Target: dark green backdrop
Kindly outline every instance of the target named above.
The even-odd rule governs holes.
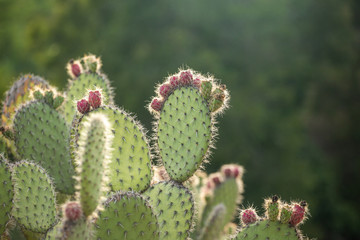
[[[105,70],[116,89],[116,103],[137,114],[139,119],[150,131],[152,118],[143,106],[149,102],[153,93],[153,86],[169,74],[176,72],[179,67],[189,66],[203,73],[212,73],[226,84],[231,93],[231,107],[219,121],[219,136],[211,163],[206,169],[210,172],[216,171],[222,164],[235,162],[244,165],[247,171],[244,178],[246,186],[244,206],[252,204],[260,208],[263,197],[276,193],[286,200],[306,199],[310,204],[311,216],[303,228],[308,235],[320,239],[359,239],[360,213],[360,173],[359,151],[360,147],[360,96],[359,1],[351,0],[192,0],[121,1],[109,0],[98,1],[84,0],[75,1],[65,0],[0,0],[0,92],[3,93],[20,74],[31,72],[42,76],[61,89],[66,85],[65,65],[68,59],[90,52],[102,56]]]

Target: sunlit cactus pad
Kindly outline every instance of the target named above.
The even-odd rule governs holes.
[[[14,206],[12,212],[12,214],[17,222],[26,228],[35,232],[45,232],[56,223],[56,218],[55,193],[53,185],[49,177],[43,168],[31,162],[21,161],[13,165],[11,170],[12,172],[12,178],[14,182]]]
[[[242,231],[236,236],[235,240],[288,240],[297,240],[302,239],[301,235],[296,228],[292,227],[288,224],[283,224],[277,221],[275,222],[267,220],[262,220],[264,221],[259,221],[250,225],[248,225],[242,229]]]
[[[154,209],[154,211],[157,215],[160,228],[160,239],[187,239],[191,228],[194,212],[194,201],[191,192],[186,188],[179,184],[172,182],[161,182],[152,186],[143,194],[149,198],[147,198]]]
[[[151,179],[151,163],[150,152],[145,133],[144,133],[141,125],[135,121],[131,115],[115,107],[103,106],[84,115],[79,119],[79,123],[76,127],[78,132],[83,130],[82,122],[93,114],[98,113],[104,114],[108,119],[112,126],[112,132],[114,135],[112,142],[112,155],[109,165],[110,184],[113,191],[121,190],[126,191],[130,190],[139,191],[145,190],[149,186]]]
[[[0,158],[0,235],[4,232],[6,224],[9,220],[12,207],[13,193],[13,188],[11,178],[11,173],[8,165],[2,157],[1,155]]]
[[[102,240],[137,239],[159,239],[157,218],[148,202],[140,195],[134,192],[119,193],[119,192],[111,196],[104,204],[104,210],[99,212],[99,216],[95,224],[96,238],[98,240]]]
[[[74,179],[73,181],[74,169],[70,159],[69,142],[69,129],[63,117],[54,109],[47,104],[41,101],[33,101],[21,107],[17,112],[14,119],[15,143],[18,154],[24,159],[28,159],[40,164],[44,168],[45,168],[53,179],[57,190],[65,193],[72,194],[74,191]]]
[[[41,77],[28,74],[22,76],[14,83],[9,91],[7,91],[4,103],[3,102],[2,117],[2,125],[11,125],[13,117],[15,113],[17,108],[22,104],[33,98],[32,93],[35,89],[48,89],[49,87],[48,83],[43,79]]]
[[[183,181],[189,178],[196,170],[200,165],[209,147],[211,139],[211,115],[206,103],[202,97],[198,89],[189,86],[180,88],[175,90],[164,103],[164,105],[160,113],[158,125],[158,136],[157,136],[160,155],[167,171],[172,179],[179,181]]]

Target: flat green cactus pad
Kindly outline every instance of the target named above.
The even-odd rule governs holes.
[[[32,91],[37,88],[42,89],[49,89],[49,84],[45,80],[38,76],[35,76],[31,74],[27,74],[22,76],[14,83],[11,88],[6,94],[5,100],[3,104],[2,115],[2,125],[10,126],[12,122],[12,119],[15,114],[17,108],[22,104],[32,99]]]
[[[233,219],[236,213],[237,207],[237,203],[239,199],[239,194],[238,186],[235,178],[230,178],[221,183],[221,185],[217,186],[212,196],[208,200],[207,204],[203,212],[202,218],[202,222],[201,226],[204,226],[206,221],[213,210],[218,204],[223,204],[226,208],[226,213],[224,217],[223,216],[222,228]]]
[[[9,221],[11,209],[12,209],[13,192],[13,188],[11,178],[11,173],[8,164],[2,158],[2,156],[0,156],[0,235],[5,231],[5,227],[7,222]]]
[[[187,239],[192,225],[192,220],[194,213],[194,204],[191,192],[183,186],[174,182],[161,182],[151,186],[144,194],[154,208],[154,211],[157,215],[160,228],[160,239]]]
[[[12,210],[12,214],[17,222],[27,229],[37,232],[45,232],[56,223],[56,216],[55,193],[53,185],[49,177],[44,169],[34,163],[24,161],[20,161],[13,165],[11,170],[12,174],[12,179],[14,183],[14,206]]]
[[[102,89],[102,96],[103,104],[107,105],[109,104],[113,104],[112,90],[109,81],[105,75],[99,75],[95,73],[83,73],[77,78],[69,81],[68,88],[66,92],[66,96],[65,100],[60,109],[64,115],[67,123],[70,124],[75,116],[77,107],[76,106],[76,101],[79,100],[88,95],[88,90]]]
[[[27,104],[20,108],[17,112],[14,119],[15,143],[18,154],[24,159],[28,159],[40,164],[44,168],[45,168],[53,179],[57,190],[64,193],[70,194],[74,193],[74,179],[73,181],[74,169],[71,161],[69,147],[69,130],[63,117],[55,110],[45,103],[36,101]]]
[[[70,240],[90,240],[92,235],[92,228],[91,224],[88,223],[85,218],[83,218],[75,222],[69,221],[60,222],[56,225],[50,230],[48,231],[44,240],[65,240],[63,239]]]
[[[238,234],[235,240],[248,240],[252,239],[257,240],[300,240],[302,239],[301,235],[297,229],[293,227],[289,226],[289,224],[283,224],[277,221],[263,220],[247,226],[242,229]]]
[[[132,116],[124,111],[114,107],[104,106],[94,110],[80,118],[78,124],[76,124],[77,132],[81,132],[83,128],[82,124],[90,115],[97,113],[101,113],[108,117],[108,119],[112,126],[112,132],[114,136],[112,144],[112,148],[111,159],[109,163],[110,187],[115,191],[121,190],[126,191],[131,190],[138,191],[142,191],[148,188],[152,177],[151,170],[151,164],[150,151],[145,134],[140,124],[135,121]]]
[[[176,89],[168,98],[165,102],[159,116],[157,138],[160,156],[168,173],[172,179],[181,182],[186,180],[191,177],[201,164],[207,153],[209,148],[212,136],[212,130],[211,115],[206,102],[201,95],[198,89],[190,86]]]
[[[222,203],[217,205],[213,208],[213,209],[205,223],[205,225],[203,229],[199,238],[202,240],[208,240],[221,239],[221,234],[222,236],[224,228],[223,226],[224,218],[226,214],[226,208]]]
[[[125,239],[129,240],[144,239],[158,239],[158,227],[157,218],[153,211],[152,207],[148,203],[141,195],[134,192],[128,192],[124,193],[116,193],[107,200],[104,205],[104,210],[99,212],[99,216],[95,224],[96,232],[96,240],[114,240]]]
[[[79,173],[79,181],[80,201],[84,215],[87,216],[91,215],[97,207],[102,196],[103,196],[106,189],[108,176],[107,177],[108,168],[107,166],[109,161],[111,150],[110,148],[112,139],[111,126],[105,115],[101,114],[92,114],[88,119],[88,121],[80,135],[78,154],[77,160],[78,164],[77,168]]]

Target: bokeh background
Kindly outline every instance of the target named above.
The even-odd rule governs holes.
[[[129,111],[136,113],[139,119],[151,133],[151,116],[144,106],[150,101],[155,85],[168,75],[177,71],[179,67],[189,66],[203,73],[212,73],[226,84],[231,93],[231,107],[219,120],[219,137],[207,171],[214,172],[224,163],[240,163],[248,170],[244,177],[246,188],[244,206],[252,204],[260,209],[264,197],[276,193],[286,200],[307,200],[310,206],[311,217],[303,227],[308,236],[320,239],[360,239],[360,164],[359,160],[360,142],[360,1],[354,0],[185,0],[155,0],[151,1],[129,0],[120,1],[110,0],[97,1],[93,0],[0,0],[0,95],[4,92],[21,73],[34,73],[44,77],[62,90],[68,81],[64,66],[70,58],[75,58],[89,52],[101,56],[104,64],[103,68],[116,88],[116,103]]]

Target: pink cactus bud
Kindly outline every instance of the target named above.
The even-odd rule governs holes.
[[[190,71],[183,71],[182,73],[181,71],[180,78],[180,84],[185,85],[190,85],[192,83],[193,79],[192,74],[191,75]]]
[[[216,186],[220,185],[221,183],[221,181],[219,177],[218,176],[214,176],[212,179],[212,181],[215,185]]]
[[[246,225],[254,223],[257,221],[257,216],[256,212],[252,209],[246,209],[241,212],[241,219],[243,223],[244,224]]]
[[[88,112],[89,112],[90,108],[90,105],[88,101],[84,99],[83,99],[77,102],[77,109],[80,113],[84,114]]]
[[[72,74],[76,77],[77,77],[81,74],[81,70],[79,65],[75,63],[71,63],[71,68]]]
[[[168,97],[170,92],[171,92],[172,88],[170,84],[164,83],[166,84],[161,85],[159,91],[160,95],[165,98]]]
[[[180,83],[179,78],[176,76],[171,76],[169,80],[170,84],[173,88],[177,87]]]
[[[160,100],[156,98],[155,97],[151,103],[151,108],[155,110],[156,111],[160,111],[163,105],[163,102]]]
[[[89,94],[89,103],[93,109],[95,109],[99,107],[100,107],[101,103],[101,93],[98,91],[90,91]]]
[[[198,88],[200,89],[201,85],[201,80],[199,78],[195,78],[193,81],[193,85]]]
[[[65,208],[65,213],[66,219],[73,221],[77,221],[82,215],[82,210],[80,205],[76,202],[71,202],[67,204]]]
[[[234,178],[237,178],[239,176],[240,172],[239,168],[237,167],[236,166],[233,170],[233,174]]]
[[[227,178],[231,178],[233,174],[231,169],[229,168],[225,168],[223,171],[223,172],[226,177]]]
[[[307,204],[304,201],[299,204],[295,204],[293,207],[293,209],[290,220],[290,224],[293,226],[295,226],[302,222],[305,216],[306,209],[305,209]]]

